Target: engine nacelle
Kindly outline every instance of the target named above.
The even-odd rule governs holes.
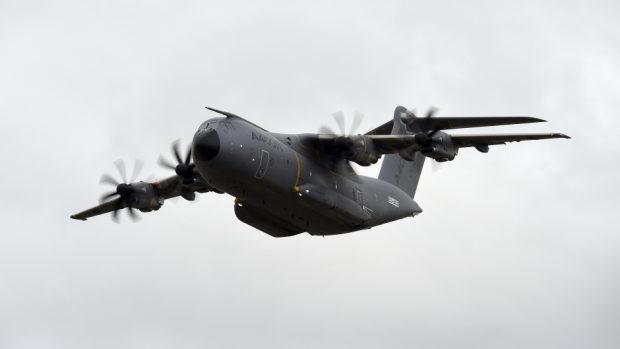
[[[143,212],[147,212],[157,210],[162,206],[164,201],[158,194],[155,188],[152,184],[143,182],[131,183],[131,193],[125,200],[126,204]]]
[[[348,137],[346,147],[347,150],[342,153],[342,157],[348,160],[363,166],[369,166],[376,163],[382,155],[377,153],[376,148],[371,138],[361,135],[357,135]]]
[[[449,161],[453,160],[458,153],[458,147],[455,146],[450,135],[442,132],[437,132],[432,135],[430,140],[430,144],[423,147],[421,151],[424,155],[433,159],[439,162]]]

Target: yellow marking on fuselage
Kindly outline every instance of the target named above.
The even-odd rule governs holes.
[[[293,150],[293,153],[296,159],[297,163],[297,173],[294,188],[293,186],[293,191],[297,193],[299,192],[299,184],[301,173],[301,167],[300,158],[297,152]]]

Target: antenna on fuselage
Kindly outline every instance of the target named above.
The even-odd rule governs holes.
[[[226,116],[227,117],[240,117],[236,115],[235,114],[220,110],[210,107],[206,106],[205,108],[207,109],[215,112]]]

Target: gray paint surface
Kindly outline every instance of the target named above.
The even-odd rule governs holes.
[[[0,131],[4,140],[1,197],[3,228],[0,234],[0,348],[61,348],[278,347],[591,348],[618,348],[620,265],[617,216],[620,172],[617,164],[620,57],[617,2],[388,2],[290,3],[124,2],[0,2]],[[145,174],[171,175],[155,166],[159,152],[168,155],[170,142],[179,137],[186,146],[199,123],[209,117],[203,105],[223,106],[275,132],[313,132],[337,110],[365,113],[363,128],[370,129],[388,120],[396,104],[441,107],[440,115],[534,115],[550,121],[547,131],[561,130],[574,137],[572,142],[535,142],[495,147],[486,155],[467,149],[440,170],[424,169],[415,198],[426,211],[417,217],[358,233],[322,239],[303,235],[279,241],[235,221],[232,198],[204,194],[196,204],[171,203],[136,224],[99,219],[85,224],[66,219],[76,207],[95,200],[106,188],[96,186],[101,173],[114,171],[112,162],[120,157],[145,159]],[[523,131],[541,131],[538,125],[518,127]],[[376,177],[379,166],[360,172]]]

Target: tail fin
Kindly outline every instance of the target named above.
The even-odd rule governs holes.
[[[380,170],[379,179],[397,186],[409,195],[413,199],[417,188],[424,162],[426,157],[419,152],[414,155],[413,161],[407,161],[397,154],[390,154],[385,156]],[[411,134],[407,129],[401,118],[407,111],[405,107],[397,106],[394,112],[393,125],[391,135],[398,135]]]

